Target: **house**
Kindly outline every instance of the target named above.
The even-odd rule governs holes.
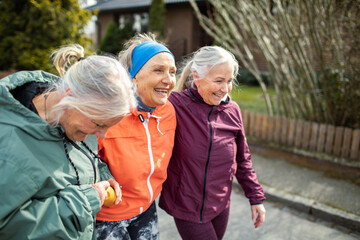
[[[165,0],[166,8],[165,24],[166,40],[167,45],[174,55],[176,60],[181,60],[185,56],[190,53],[205,45],[211,45],[213,42],[212,38],[207,35],[200,25],[188,0]],[[95,43],[97,47],[102,38],[105,34],[107,26],[110,22],[114,22],[120,27],[127,21],[133,22],[133,27],[139,32],[145,32],[148,30],[149,18],[149,11],[151,4],[151,0],[98,0],[96,4],[87,8],[90,10],[98,10],[98,13],[96,27],[96,38]],[[197,3],[199,7],[202,11],[206,12],[207,8],[207,0],[198,0]]]

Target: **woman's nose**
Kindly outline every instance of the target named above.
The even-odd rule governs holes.
[[[108,129],[109,128],[107,128],[103,129],[97,130],[95,134],[98,138],[103,139],[105,136]]]
[[[170,84],[174,81],[175,77],[174,75],[173,77],[173,74],[169,72],[165,73],[165,75],[162,81],[163,83]]]
[[[229,93],[231,89],[231,85],[230,87],[227,83],[223,83],[221,87],[221,91],[225,93]]]

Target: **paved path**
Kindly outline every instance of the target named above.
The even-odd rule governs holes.
[[[253,161],[253,166],[264,189],[267,199],[264,204],[267,211],[266,222],[258,229],[254,229],[251,219],[251,214],[248,200],[244,197],[238,184],[234,183],[230,213],[230,219],[224,240],[302,240],[360,240],[360,169],[331,164],[321,161],[303,158],[293,154],[284,154],[271,150],[262,150],[254,147],[252,151]],[[160,233],[160,240],[174,240],[181,239],[176,230],[172,217],[166,214],[162,209],[158,208]]]
[[[267,201],[265,205],[267,211],[266,222],[258,229],[254,229],[251,220],[250,208],[247,200],[241,193],[233,191],[230,213],[230,218],[227,230],[223,240],[311,240],[359,240],[360,236],[348,230],[324,221],[312,217],[307,214],[301,213],[281,204]],[[160,240],[182,240],[177,232],[175,225],[171,216],[158,207],[160,235]]]
[[[302,158],[295,160],[299,156],[292,154],[279,154],[275,151],[267,151],[261,152],[257,151],[253,151],[252,155],[253,159],[253,166],[260,182],[263,186],[267,199],[283,203],[299,210],[336,223],[345,227],[354,229],[360,232],[360,187],[359,180],[360,169],[354,168],[348,168],[342,165],[325,163],[324,161],[318,161],[314,164],[310,164],[306,167],[302,164],[308,159]],[[346,172],[341,172],[344,168]]]

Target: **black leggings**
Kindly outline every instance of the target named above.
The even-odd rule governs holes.
[[[223,212],[209,222],[205,223],[197,223],[185,221],[180,219],[174,218],[177,229],[183,240],[215,240],[222,239],[224,235],[226,230],[229,217],[229,208],[226,208]]]
[[[101,240],[114,239],[124,239],[128,240],[133,239],[144,239],[155,240],[159,239],[159,234],[158,221],[156,209],[155,200],[150,207],[144,212],[139,215],[127,220],[117,221],[96,221],[96,227],[97,239]]]

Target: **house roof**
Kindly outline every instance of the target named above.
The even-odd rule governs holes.
[[[96,4],[91,6],[87,7],[88,10],[111,11],[116,10],[123,10],[130,9],[143,8],[147,8],[151,6],[151,0],[130,0],[132,1],[126,0],[98,0]],[[165,4],[169,4],[184,3],[189,2],[189,0],[165,0]],[[195,1],[200,2],[205,1],[203,0],[197,0]]]

